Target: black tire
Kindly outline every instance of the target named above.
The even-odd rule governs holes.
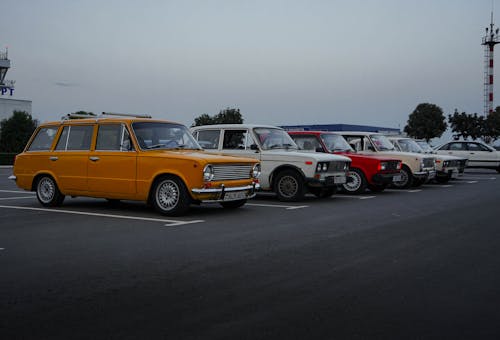
[[[500,173],[500,167],[499,167],[496,169],[497,173]]]
[[[451,178],[451,176],[446,176],[440,177],[442,176],[438,177],[436,175],[435,179],[437,183],[443,184],[448,183]]]
[[[233,201],[223,202],[220,203],[222,207],[223,207],[226,209],[235,209],[240,207],[244,205],[247,201],[248,200],[244,199],[242,200],[237,200]]]
[[[372,184],[368,184],[368,187],[370,191],[375,192],[382,192],[386,189],[387,185],[380,185]]]
[[[165,176],[156,180],[151,192],[151,201],[155,209],[163,215],[172,216],[178,216],[187,212],[190,206],[191,200],[183,181],[176,177],[172,176]]]
[[[412,185],[412,187],[419,187],[423,185],[425,182],[426,184],[426,179],[418,179],[414,178]]]
[[[59,206],[64,202],[65,197],[59,190],[56,182],[51,176],[47,175],[43,175],[37,179],[36,186],[36,195],[38,200],[43,206],[50,207],[54,207]]]
[[[348,193],[353,194],[360,194],[366,191],[367,185],[367,181],[365,175],[360,169],[354,168],[349,170],[348,176],[348,182],[342,185],[343,190]]]
[[[396,188],[401,189],[407,189],[411,187],[413,183],[414,178],[410,169],[405,165],[402,166],[400,173],[402,177],[402,180],[398,182],[393,182],[393,186]]]
[[[317,188],[315,187],[313,188],[309,188],[309,192],[319,198],[326,198],[330,197],[337,192],[336,187],[321,188]]]
[[[305,186],[303,177],[296,171],[292,170],[283,170],[277,174],[273,185],[275,194],[276,193],[279,200],[288,202],[293,201],[299,201],[303,199],[305,194]]]

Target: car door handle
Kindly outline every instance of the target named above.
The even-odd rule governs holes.
[[[98,157],[89,157],[90,160],[94,162],[98,161],[100,158]]]
[[[55,156],[51,156],[49,159],[52,161],[57,161],[58,159],[59,158]]]

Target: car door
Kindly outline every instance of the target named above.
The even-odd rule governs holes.
[[[467,150],[467,147],[466,142],[451,142],[449,143],[444,145],[436,151],[440,154],[446,154],[459,157],[465,158],[469,158],[469,154]]]
[[[88,190],[95,195],[103,194],[104,193],[109,196],[133,197],[136,192],[136,172],[137,154],[131,141],[130,134],[125,124],[121,123],[102,123],[98,125],[95,148],[89,154],[87,163],[88,169]]]
[[[253,158],[261,160],[261,153],[256,150],[257,149],[252,149],[252,145],[257,145],[248,129],[224,129],[222,137],[221,150],[224,154],[228,155]]]
[[[50,162],[50,168],[57,178],[58,183],[61,191],[66,194],[70,193],[87,192],[87,162],[89,155],[94,129],[94,124],[75,124],[63,126],[55,148],[49,158]]]
[[[467,149],[469,161],[469,166],[473,166],[486,167],[491,166],[491,167],[495,166],[497,160],[496,157],[496,153],[492,151],[482,144],[475,142],[467,142]]]

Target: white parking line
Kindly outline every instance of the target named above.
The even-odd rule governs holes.
[[[494,177],[479,177],[463,176],[465,177],[461,177],[458,179],[467,180],[496,180],[496,178]]]
[[[468,181],[465,183],[472,184],[478,183],[478,181]]]
[[[268,207],[279,208],[283,208],[287,210],[293,210],[298,209],[307,208],[310,207],[306,205],[300,206],[291,206],[285,205],[269,204],[265,204],[249,203],[244,204],[250,206]]]
[[[1,251],[5,250],[5,248],[0,248],[0,252]]]
[[[340,195],[336,195],[331,198],[341,198],[343,197],[348,198],[352,198],[362,200],[375,198],[377,196],[372,196],[354,195],[346,195],[342,194]]]
[[[26,207],[18,206],[10,206],[0,205],[0,208],[11,209],[26,210],[37,211],[61,213],[81,215],[102,217],[124,219],[136,220],[154,222],[158,222],[165,223],[165,226],[171,227],[174,226],[178,226],[188,224],[199,223],[206,222],[203,220],[196,220],[188,221],[172,220],[151,218],[147,218],[134,216],[116,215],[110,214],[94,213],[78,211],[43,208]]]
[[[0,190],[0,192],[11,193],[18,193],[31,194],[35,195],[35,192],[26,191],[20,190]]]
[[[406,192],[413,193],[420,192],[423,190],[419,189],[415,189],[413,190],[409,190]]]
[[[8,200],[23,199],[33,199],[33,196],[24,196],[20,197],[10,197],[0,198],[0,200]]]

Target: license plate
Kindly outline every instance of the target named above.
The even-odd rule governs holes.
[[[395,175],[397,176],[393,176],[393,182],[398,182],[402,181],[402,176],[400,175]]]
[[[347,178],[344,176],[337,176],[335,177],[334,178],[334,184],[345,184],[347,182]]]
[[[436,175],[435,172],[429,172],[428,179],[433,179],[435,176]]]
[[[451,171],[451,178],[455,179],[459,177],[458,171]]]
[[[245,191],[237,191],[235,192],[226,192],[224,196],[224,201],[231,201],[245,199],[247,198],[247,195]]]

